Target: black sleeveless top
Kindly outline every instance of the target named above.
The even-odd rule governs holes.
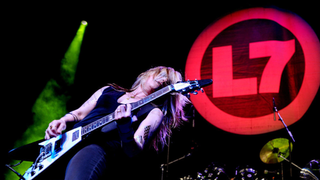
[[[123,94],[124,96],[125,92],[120,92],[115,90],[111,87],[109,87],[105,89],[99,98],[93,110],[82,120],[75,125],[75,129],[77,127],[86,125],[107,115],[115,111],[116,109],[120,104],[119,102],[118,104],[118,100]]]

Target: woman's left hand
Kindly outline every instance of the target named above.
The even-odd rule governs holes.
[[[132,109],[131,104],[127,104],[125,105],[119,105],[116,110],[115,113],[115,120],[118,120],[131,118],[131,107]]]

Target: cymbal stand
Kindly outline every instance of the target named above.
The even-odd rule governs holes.
[[[274,110],[277,114],[279,118],[279,119],[282,123],[286,129],[288,134],[289,134],[290,137],[289,142],[289,155],[290,169],[289,167],[290,171],[290,178],[292,178],[292,155],[291,142],[295,142],[295,138],[294,140],[292,133],[291,132],[288,128],[286,124],[278,111],[276,105],[275,106],[275,101],[273,97],[273,102]]]
[[[280,154],[278,154],[278,158],[279,157],[283,159],[293,165],[300,170],[302,170],[302,168],[297,165],[284,157]]]
[[[278,158],[279,157],[283,159],[293,165],[301,171],[299,172],[303,171],[307,173],[309,174],[307,175],[309,175],[315,180],[319,180],[319,178],[313,174],[310,170],[306,168],[302,168],[295,164],[296,163],[291,162],[280,154],[278,154]]]

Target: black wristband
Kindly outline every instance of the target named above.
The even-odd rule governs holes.
[[[130,117],[126,118],[124,118],[120,120],[118,120],[117,125],[119,134],[121,141],[125,143],[129,142],[133,140],[134,131],[132,127],[131,128],[132,122]]]
[[[137,146],[134,139],[134,131],[132,127],[132,120],[129,116],[128,118],[124,118],[122,119],[117,121],[117,125],[120,139],[121,139],[121,146],[126,155],[130,157],[133,157],[140,153],[140,149]]]
[[[119,120],[117,120],[117,126],[121,134],[122,133],[127,133],[132,129],[131,124],[132,126],[132,122],[131,117],[126,117],[128,118],[123,118]]]

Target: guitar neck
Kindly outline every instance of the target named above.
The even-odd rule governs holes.
[[[147,104],[164,95],[170,93],[173,89],[172,85],[169,85],[157,91],[138,101],[133,103],[131,103],[132,109],[132,111],[136,110],[141,107]],[[83,136],[93,131],[114,121],[114,113],[112,113],[110,114],[105,116],[89,124],[82,127],[81,134]]]
[[[171,92],[173,88],[172,87],[170,84],[169,86],[167,86],[155,92],[140,100],[136,102],[132,103],[131,102],[132,110],[133,111],[147,104],[164,95]]]

